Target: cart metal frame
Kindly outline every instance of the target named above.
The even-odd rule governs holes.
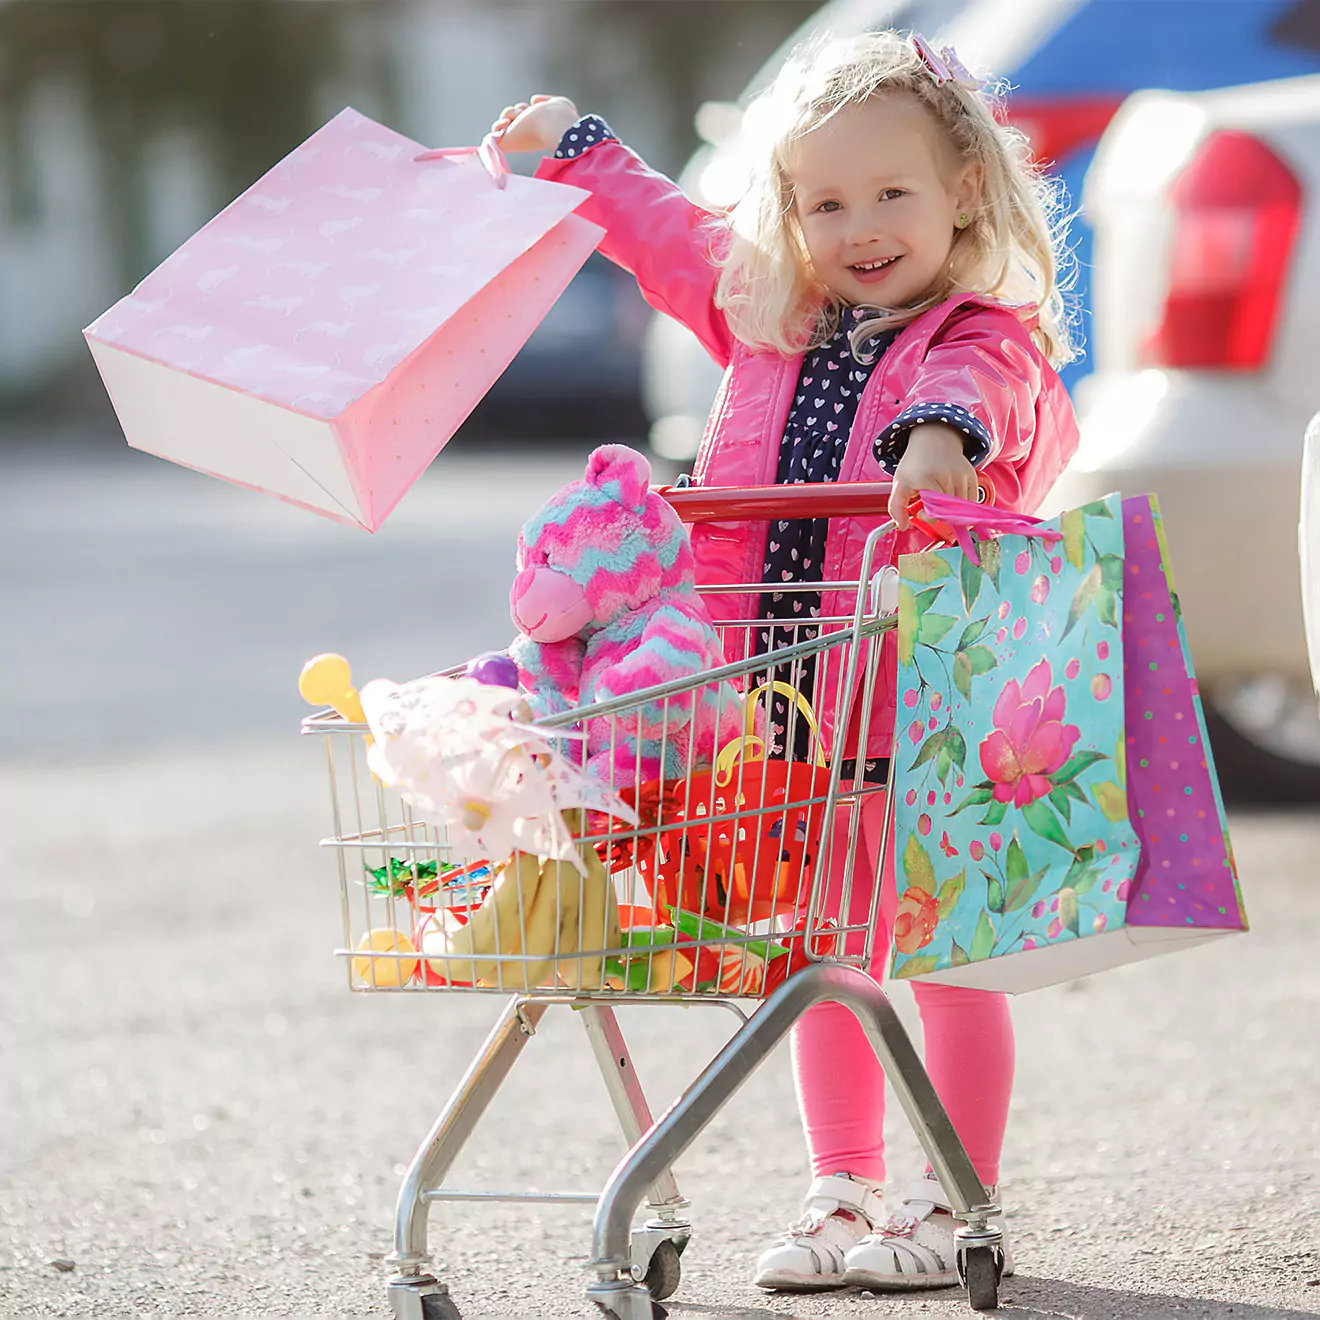
[[[665,994],[549,987],[513,994],[416,1152],[400,1184],[388,1295],[397,1320],[461,1320],[447,1285],[428,1270],[428,1210],[437,1202],[471,1200],[595,1205],[588,1295],[603,1313],[618,1320],[649,1320],[680,1282],[679,1259],[691,1236],[690,1206],[679,1190],[671,1167],[806,1010],[821,1002],[839,1003],[855,1013],[939,1181],[963,1223],[957,1234],[958,1268],[974,1310],[993,1308],[1004,1263],[998,1206],[989,1199],[889,999],[868,971],[880,896],[880,876],[872,875],[868,916],[856,924],[850,899],[864,785],[844,782],[842,757],[831,757],[817,865],[805,908],[810,933],[802,938],[807,962],[747,1014],[729,994],[684,992],[671,982]],[[577,1009],[628,1149],[601,1191],[472,1192],[445,1188],[443,1181],[551,1005]],[[785,584],[787,590],[846,588],[857,593],[853,616],[804,620],[813,636],[754,656],[750,632],[763,621],[745,622],[748,658],[704,674],[542,720],[547,733],[724,679],[750,681],[757,671],[828,662],[826,654],[842,656],[834,728],[846,729],[858,701],[859,747],[864,748],[882,635],[897,622],[881,610],[881,577],[874,570],[878,546],[895,527],[887,521],[869,533],[858,582]],[[338,854],[346,946],[337,954],[352,960],[356,876],[349,869],[372,849],[382,854],[435,855],[447,841],[373,787],[378,826],[367,828],[355,738],[368,730],[326,710],[304,719],[302,733],[324,737],[329,760],[335,830],[322,844]],[[654,1119],[613,1009],[620,1003],[677,1003],[724,1006],[740,1019],[733,1037],[664,1113]],[[890,495],[887,483],[842,486],[745,488],[724,491],[666,488],[663,492],[684,520],[882,515]],[[837,943],[825,952],[816,939],[826,904],[822,886],[839,814],[850,803]],[[350,989],[410,991],[405,977],[377,985],[374,970],[367,986],[349,974]],[[768,590],[757,583],[718,587],[720,595]],[[497,988],[426,986],[446,992],[501,993]],[[632,1219],[645,1201],[648,1218],[635,1230]],[[661,832],[658,826],[631,832],[639,839]],[[616,950],[593,950],[580,957],[602,958]],[[402,810],[402,823],[390,825],[391,810]],[[396,898],[387,899],[392,923]],[[726,937],[722,952],[739,942]]]

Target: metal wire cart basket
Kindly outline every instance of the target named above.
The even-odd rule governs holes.
[[[870,533],[857,582],[788,583],[782,588],[853,601],[851,614],[718,624],[727,654],[744,657],[703,674],[539,721],[548,736],[606,717],[621,746],[628,718],[648,704],[702,691],[736,694],[752,732],[733,753],[679,781],[636,781],[620,792],[639,817],[636,826],[588,812],[566,813],[581,865],[523,854],[476,864],[454,860],[447,831],[419,817],[367,768],[365,725],[325,709],[303,720],[302,733],[323,738],[329,770],[335,830],[325,841],[338,865],[347,981],[356,993],[500,994],[505,1000],[493,1029],[416,1152],[399,1189],[388,1295],[402,1320],[458,1318],[447,1284],[426,1270],[429,1205],[479,1195],[500,1200],[579,1201],[596,1205],[587,1295],[615,1320],[652,1320],[654,1304],[675,1292],[692,1227],[671,1167],[798,1018],[818,1001],[837,1001],[856,1013],[962,1225],[958,1265],[974,1310],[996,1306],[1003,1236],[990,1219],[996,1213],[885,993],[869,974],[881,879],[858,861],[862,804],[890,786],[865,773],[861,753],[826,755],[809,694],[834,693],[828,727],[849,732],[840,747],[865,749],[882,646],[897,619],[882,607],[888,578],[874,565],[890,522]],[[443,1186],[452,1164],[547,1011],[556,1004],[576,1008],[629,1149],[598,1197],[571,1193],[466,1193]],[[729,1042],[657,1120],[651,1113],[614,1013],[621,1003],[722,1006],[741,1021]],[[854,485],[663,491],[684,521],[884,515],[889,486]],[[773,720],[788,757],[765,757],[760,735]],[[718,588],[722,596],[768,590],[755,583]],[[665,728],[661,737],[682,739],[687,730]]]

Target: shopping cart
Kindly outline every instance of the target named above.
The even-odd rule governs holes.
[[[348,987],[357,992],[513,994],[407,1169],[397,1203],[389,1296],[399,1320],[453,1320],[460,1315],[446,1284],[426,1270],[428,1212],[435,1202],[482,1200],[595,1204],[589,1297],[615,1320],[652,1320],[654,1305],[675,1291],[692,1225],[672,1165],[801,1015],[822,1000],[844,1004],[856,1014],[934,1170],[959,1215],[958,1264],[973,1309],[994,1308],[1002,1265],[1002,1235],[991,1203],[887,997],[868,972],[880,895],[880,874],[855,874],[861,807],[889,783],[870,782],[860,750],[866,747],[882,641],[897,621],[882,605],[894,572],[875,565],[879,544],[894,526],[886,521],[868,536],[857,582],[783,583],[782,592],[846,593],[852,611],[786,621],[717,622],[730,663],[700,675],[541,720],[547,739],[570,734],[583,720],[607,718],[619,746],[629,714],[674,697],[761,691],[767,709],[739,754],[678,783],[617,785],[638,815],[637,825],[581,813],[572,819],[581,865],[530,862],[515,891],[512,867],[454,862],[446,831],[419,817],[366,768],[366,726],[324,709],[302,721],[303,734],[323,736],[329,765],[335,832],[322,843],[337,856]],[[476,1124],[553,1004],[577,1009],[629,1150],[600,1192],[472,1192],[442,1185]],[[654,1120],[615,1015],[619,1004],[714,1004],[738,1015],[736,1033],[676,1101]],[[665,488],[664,493],[684,521],[883,515],[891,492],[887,483],[727,489]],[[850,731],[839,755],[824,757],[803,693],[834,693],[832,729]],[[489,896],[497,935],[478,952],[462,933]],[[758,756],[756,740],[775,737],[788,749],[786,758]],[[722,597],[767,591],[761,582],[714,588]],[[688,727],[662,715],[662,739],[687,737]],[[631,1227],[643,1200],[648,1218]]]

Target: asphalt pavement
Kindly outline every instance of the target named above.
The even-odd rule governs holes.
[[[399,1174],[498,1012],[500,999],[468,995],[351,995],[331,950],[340,942],[336,871],[317,841],[330,830],[321,748],[298,736],[297,670],[316,651],[342,650],[361,679],[427,672],[508,640],[506,598],[517,526],[545,495],[580,471],[581,454],[457,448],[443,456],[375,538],[131,452],[108,436],[98,444],[30,446],[0,454],[0,564],[4,564],[0,710],[0,1061],[0,1313],[8,1315],[380,1315]],[[1016,1000],[1019,1064],[1002,1187],[1019,1273],[1004,1284],[1002,1315],[1028,1317],[1279,1317],[1320,1315],[1320,867],[1320,815],[1254,813],[1231,821],[1253,932]],[[785,1049],[766,1062],[679,1162],[676,1176],[693,1203],[694,1234],[670,1311],[675,1320],[967,1315],[959,1295],[766,1297],[746,1282],[756,1251],[794,1215],[807,1175]],[[464,1153],[452,1182],[470,1189],[598,1189],[623,1149],[578,1021],[553,1009]],[[465,1203],[432,1211],[432,1248],[465,1318],[592,1316],[583,1295],[591,1225],[584,1209]],[[682,1090],[737,1024],[717,1009],[653,1006],[619,1013],[656,1109]],[[920,1161],[897,1107],[889,1122],[892,1175],[901,1182]],[[894,1001],[916,1031],[909,991],[896,986]]]

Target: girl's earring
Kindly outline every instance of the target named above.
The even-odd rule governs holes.
[[[956,222],[956,227],[961,230],[966,228],[970,222],[970,217],[966,211],[959,213]]]

